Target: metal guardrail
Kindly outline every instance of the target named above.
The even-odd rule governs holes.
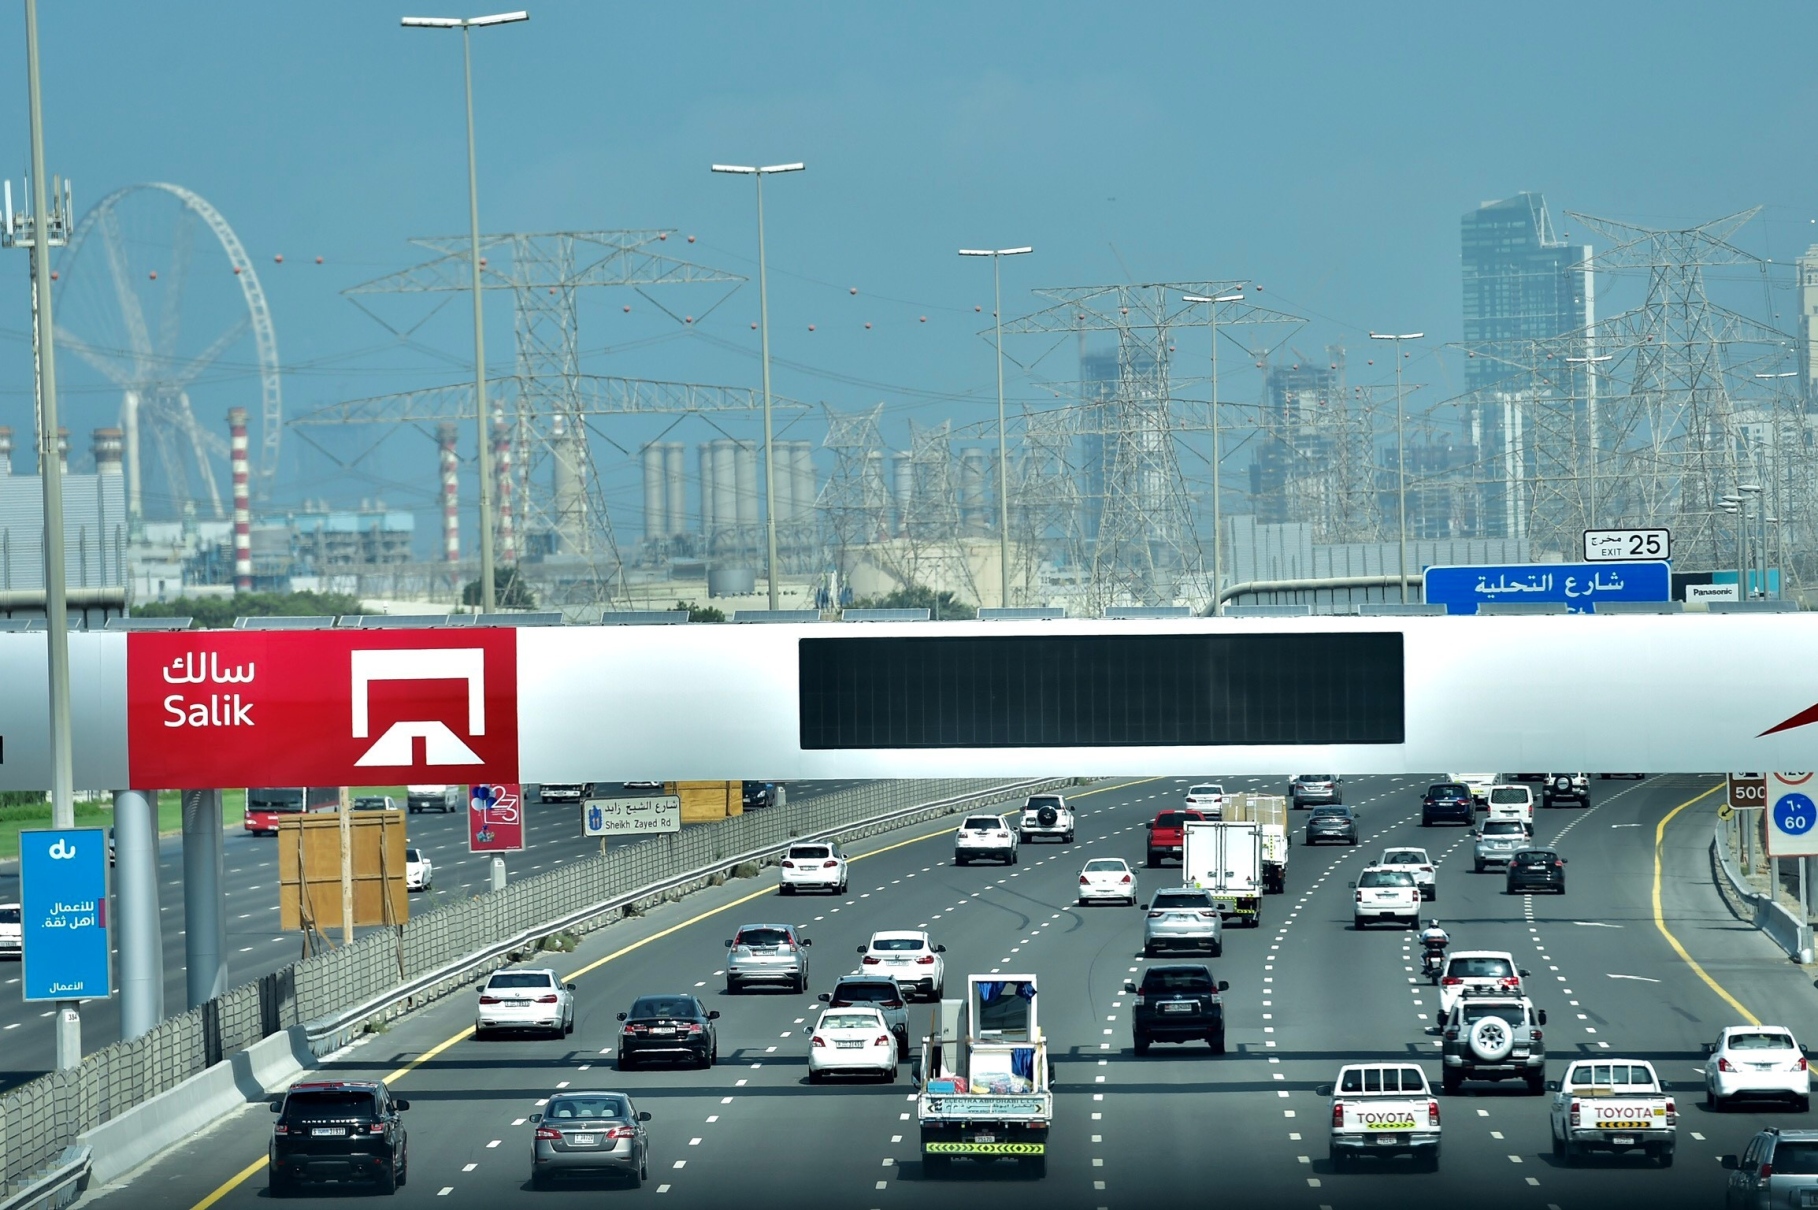
[[[1812,961],[1813,941],[1812,930],[1770,892],[1757,890],[1736,864],[1730,851],[1732,831],[1720,820],[1714,831],[1711,843],[1719,871],[1728,883],[1733,896],[1753,910],[1752,923],[1796,961],[1806,963]]]
[[[10,1195],[0,1195],[0,1210],[51,1210],[72,1204],[81,1192],[82,1183],[89,1173],[92,1156],[90,1147],[73,1145],[66,1148],[53,1166]]]
[[[143,1036],[98,1050],[73,1070],[49,1073],[0,1096],[0,1200],[41,1183],[78,1136],[284,1028],[311,1023],[311,1045],[333,1046],[374,1018],[390,1017],[449,993],[555,931],[588,932],[643,901],[676,897],[748,861],[761,860],[797,838],[833,835],[855,837],[1067,781],[1003,783],[990,778],[878,783],[752,813],[606,852],[425,913],[394,929],[377,930],[351,944],[319,954],[235,988],[202,1006],[166,1020]]]

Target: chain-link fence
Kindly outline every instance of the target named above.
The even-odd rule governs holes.
[[[57,1156],[81,1134],[284,1028],[355,1012],[352,1030],[371,1017],[401,1013],[469,983],[512,958],[505,951],[476,962],[461,961],[507,940],[556,924],[576,933],[603,926],[644,901],[677,897],[726,874],[734,860],[761,860],[796,837],[831,834],[847,840],[999,801],[1070,780],[1006,784],[989,779],[878,782],[624,846],[429,912],[397,928],[376,931],[348,946],[329,950],[237,988],[199,1008],[165,1020],[146,1035],[96,1051],[74,1070],[49,1074],[0,1096],[0,1192],[10,1191]],[[447,968],[447,977],[412,989],[404,999],[386,994]],[[370,1003],[380,1004],[369,1016],[358,1011]],[[347,1034],[329,1034],[331,1045]]]

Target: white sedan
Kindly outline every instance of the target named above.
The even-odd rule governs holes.
[[[1226,797],[1225,790],[1221,784],[1213,783],[1202,783],[1189,786],[1184,808],[1201,811],[1207,819],[1222,820]]]
[[[1376,868],[1396,870],[1409,875],[1413,880],[1423,901],[1436,901],[1436,869],[1426,850],[1421,848],[1386,849],[1375,864]]]
[[[428,891],[433,887],[433,864],[429,857],[417,848],[407,848],[405,856],[405,878],[407,891]]]
[[[919,994],[931,1000],[940,1000],[944,989],[944,946],[932,944],[926,932],[902,930],[873,933],[868,944],[857,948],[862,957],[859,975],[891,975],[907,995]]]
[[[1090,859],[1084,866],[1079,877],[1077,897],[1080,905],[1099,900],[1114,900],[1134,906],[1138,898],[1136,875],[1123,859],[1109,858]]]
[[[1789,1029],[1776,1026],[1726,1027],[1710,1051],[1705,1067],[1707,1106],[1716,1111],[1731,1101],[1745,1099],[1784,1099],[1792,1101],[1799,1112],[1807,1112],[1810,1098],[1810,1072],[1805,1052]]]
[[[512,968],[494,972],[480,988],[474,1036],[477,1040],[495,1032],[518,1031],[547,1032],[559,1037],[572,1033],[574,1028],[573,984],[564,984],[554,970],[546,968]]]
[[[893,1082],[897,1075],[897,1046],[878,1009],[852,1006],[826,1009],[812,1027],[808,1061],[808,1079],[813,1084],[832,1074],[869,1074]]]
[[[1018,839],[1015,831],[1009,828],[1001,817],[990,815],[977,815],[965,819],[955,837],[955,864],[963,866],[975,860],[987,859],[1015,865],[1018,859]]]

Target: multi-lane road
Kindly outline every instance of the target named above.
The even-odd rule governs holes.
[[[301,935],[280,931],[276,841],[271,837],[252,836],[237,826],[227,832],[224,845],[224,885],[227,910],[228,986],[236,986],[278,969],[302,956]],[[427,812],[407,817],[407,836],[433,863],[432,890],[410,896],[413,914],[488,889],[492,855],[469,853],[466,814]],[[50,1004],[24,1003],[17,963],[0,964],[0,1091],[41,1075],[54,1063],[55,1047]],[[509,878],[537,876],[597,852],[600,841],[582,836],[581,811],[574,804],[532,802],[527,810],[526,849],[506,857]],[[181,838],[167,835],[159,843],[159,883],[166,1013],[177,1014],[187,1008]],[[114,999],[83,1004],[84,1049],[89,1052],[118,1040],[117,992]],[[849,781],[787,783],[788,803],[796,805],[861,783]],[[0,903],[18,900],[17,862],[0,871]],[[616,783],[599,783],[598,794],[621,793]]]
[[[399,1204],[479,1206],[650,1198],[701,1206],[950,1207],[956,1203],[1093,1208],[1181,1202],[1306,1207],[1441,1205],[1547,1210],[1620,1204],[1709,1207],[1722,1197],[1721,1152],[1737,1152],[1762,1124],[1807,1124],[1807,1116],[1768,1108],[1711,1113],[1701,1105],[1701,1044],[1747,1013],[1799,1028],[1809,1020],[1810,982],[1772,946],[1728,915],[1711,886],[1708,857],[1713,781],[1686,777],[1594,783],[1595,808],[1540,811],[1537,835],[1569,856],[1569,893],[1535,900],[1504,895],[1501,874],[1472,874],[1467,830],[1418,828],[1420,778],[1352,778],[1345,798],[1362,812],[1364,843],[1353,849],[1294,847],[1286,893],[1266,900],[1262,928],[1230,931],[1214,973],[1227,981],[1228,1055],[1168,1044],[1134,1056],[1123,982],[1141,971],[1139,911],[1074,905],[1079,866],[1089,856],[1122,856],[1141,866],[1145,819],[1179,800],[1184,780],[1102,782],[1073,796],[1081,816],[1075,845],[1026,848],[1017,867],[953,867],[949,827],[924,825],[859,843],[848,896],[780,899],[773,881],[733,881],[598,932],[557,967],[578,985],[577,1031],[567,1040],[473,1041],[470,996],[453,995],[338,1057],[325,1074],[387,1079],[409,1100],[410,1179]],[[1444,1158],[1437,1174],[1398,1161],[1334,1172],[1326,1159],[1327,1101],[1314,1092],[1347,1060],[1419,1057],[1438,1084],[1434,989],[1420,978],[1411,933],[1352,930],[1350,879],[1387,844],[1423,844],[1439,862],[1438,914],[1460,948],[1510,949],[1529,970],[1533,998],[1548,1011],[1549,1075],[1577,1055],[1644,1056],[1672,1083],[1680,1109],[1678,1165],[1666,1171],[1626,1158],[1565,1167],[1550,1155],[1545,1099],[1504,1084],[1443,1098]],[[909,1084],[808,1086],[803,1025],[813,1019],[814,995],[854,965],[853,951],[875,928],[926,927],[946,946],[951,989],[966,972],[1036,972],[1059,1075],[1046,1180],[1025,1182],[1010,1166],[923,1179]],[[625,1090],[652,1114],[650,1180],[639,1192],[603,1186],[533,1194],[528,1181],[529,1116],[556,1088]],[[270,1116],[253,1107],[172,1152],[99,1198],[105,1205],[193,1210],[260,1205]],[[719,1064],[709,1070],[613,1069],[616,1017],[638,993],[691,991],[722,1012]],[[724,994],[722,942],[741,921],[797,922],[814,941],[810,994]],[[1178,872],[1143,870],[1143,890],[1170,884]]]

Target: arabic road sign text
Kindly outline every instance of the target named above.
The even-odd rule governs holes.
[[[1584,561],[1592,563],[1657,561],[1670,559],[1670,531],[1664,528],[1640,529],[1590,529],[1583,532]]]
[[[1812,772],[1800,773],[1768,773],[1766,779],[1766,826],[1768,854],[1772,857],[1793,857],[1818,856],[1818,802],[1813,801],[1818,792],[1818,779]]]
[[[55,1001],[105,998],[110,995],[110,951],[107,921],[107,840],[103,828],[22,831],[21,836],[20,878],[24,1000]]]
[[[1594,612],[1597,601],[1631,601],[1664,602],[1671,598],[1671,570],[1667,562],[1640,562],[1617,564],[1532,564],[1501,566],[1436,566],[1425,569],[1424,600],[1429,604],[1444,604],[1449,614],[1475,614],[1480,604],[1519,602],[1564,603],[1570,612]]]
[[[583,827],[586,836],[607,836],[674,833],[681,831],[680,797],[676,795],[596,799],[586,800],[583,805]]]
[[[469,830],[470,852],[515,852],[524,849],[523,803],[520,784],[494,784],[470,785],[469,790]]]

